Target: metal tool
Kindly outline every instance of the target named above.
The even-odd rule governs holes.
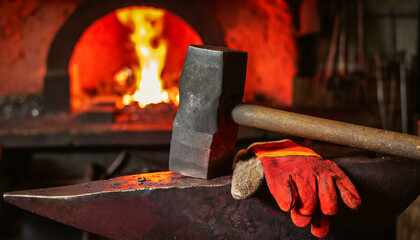
[[[393,130],[394,128],[394,121],[395,107],[397,88],[398,70],[398,66],[397,61],[398,63],[397,50],[397,46],[396,23],[396,19],[395,12],[391,11],[390,15],[391,19],[391,34],[392,44],[392,59],[390,65],[392,66],[390,67],[391,73],[390,78],[389,97],[389,101],[387,121],[387,129],[389,130]]]
[[[363,0],[357,0],[357,38],[358,64],[358,69],[359,73],[364,73],[365,71],[365,62],[364,33],[364,4]]]
[[[247,54],[233,49],[204,46],[189,46],[180,82],[180,102],[179,109],[173,124],[173,131],[170,150],[169,169],[190,177],[209,178],[225,173],[231,169],[233,152],[236,140],[238,125],[254,127],[287,134],[385,153],[412,158],[420,159],[420,137],[329,120],[253,105],[240,103],[243,93],[245,78]]]
[[[375,64],[375,73],[376,83],[377,97],[379,109],[380,118],[383,130],[384,129],[388,129],[388,120],[386,112],[386,106],[384,98],[384,84],[382,70],[382,61],[379,54],[376,54],[374,58]]]
[[[298,228],[292,222],[288,213],[281,211],[266,186],[250,199],[239,201],[232,198],[230,194],[231,177],[227,176],[206,180],[186,177],[172,172],[158,172],[120,177],[115,179],[103,180],[70,186],[4,193],[5,201],[24,209],[74,227],[112,239],[283,239],[315,239],[308,228]],[[373,159],[362,156],[331,159],[345,171],[357,188],[363,201],[359,210],[354,211],[342,206],[337,215],[332,218],[330,233],[327,239],[375,239],[420,193],[420,161],[391,157]]]
[[[339,31],[338,42],[338,50],[337,69],[338,75],[339,77],[336,77],[335,83],[340,81],[340,77],[343,77],[348,73],[347,68],[347,49],[348,35],[347,37],[348,31],[348,16],[347,18],[348,12],[348,6],[344,3],[343,3],[340,10],[341,14],[341,19]],[[335,84],[339,85],[339,83]]]
[[[408,92],[407,91],[406,69],[405,56],[405,52],[401,52],[399,55],[399,67],[400,87],[400,91],[401,121],[401,131],[404,133],[408,133],[408,115],[407,96]]]
[[[326,62],[325,71],[321,84],[322,88],[321,89],[322,91],[325,90],[327,83],[333,75],[334,73],[336,54],[338,46],[338,42],[340,31],[340,26],[342,17],[340,13],[338,11],[335,15],[334,20],[333,30],[331,38],[330,44],[327,61]]]

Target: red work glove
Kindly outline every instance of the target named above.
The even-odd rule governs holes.
[[[268,187],[281,209],[286,212],[290,211],[292,220],[294,224],[300,227],[304,227],[311,223],[311,233],[317,237],[323,238],[328,234],[329,226],[329,216],[337,214],[337,200],[336,185],[344,203],[352,209],[356,209],[361,204],[361,200],[355,187],[350,180],[340,168],[333,162],[328,160],[324,160],[317,154],[310,149],[300,146],[289,140],[264,143],[254,143],[248,149],[248,151],[254,153],[263,165],[264,172]],[[316,212],[318,202],[322,214],[312,215]]]

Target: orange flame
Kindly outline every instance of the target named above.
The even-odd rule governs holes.
[[[166,11],[147,7],[134,7],[116,10],[117,17],[122,24],[132,29],[131,40],[134,44],[139,64],[134,70],[134,74],[136,81],[136,91],[131,95],[124,95],[122,100],[123,104],[127,105],[135,101],[141,107],[162,102],[172,102],[177,106],[179,103],[178,89],[172,89],[169,92],[163,89],[163,81],[161,77],[166,58],[168,47],[167,41],[163,38],[164,16]]]

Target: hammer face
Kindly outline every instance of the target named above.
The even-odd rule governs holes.
[[[230,108],[242,101],[245,82],[247,53],[222,47],[200,46],[190,46],[187,53],[180,81],[180,105],[174,121],[170,152],[169,169],[187,176],[209,179],[230,172],[233,158],[233,152],[236,141],[238,126],[230,120]]]

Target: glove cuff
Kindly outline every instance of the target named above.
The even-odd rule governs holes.
[[[253,153],[260,159],[263,157],[271,157],[294,156],[314,156],[322,159],[322,157],[311,149],[301,146],[285,138],[284,140],[268,142],[257,142],[250,145],[247,150]]]

